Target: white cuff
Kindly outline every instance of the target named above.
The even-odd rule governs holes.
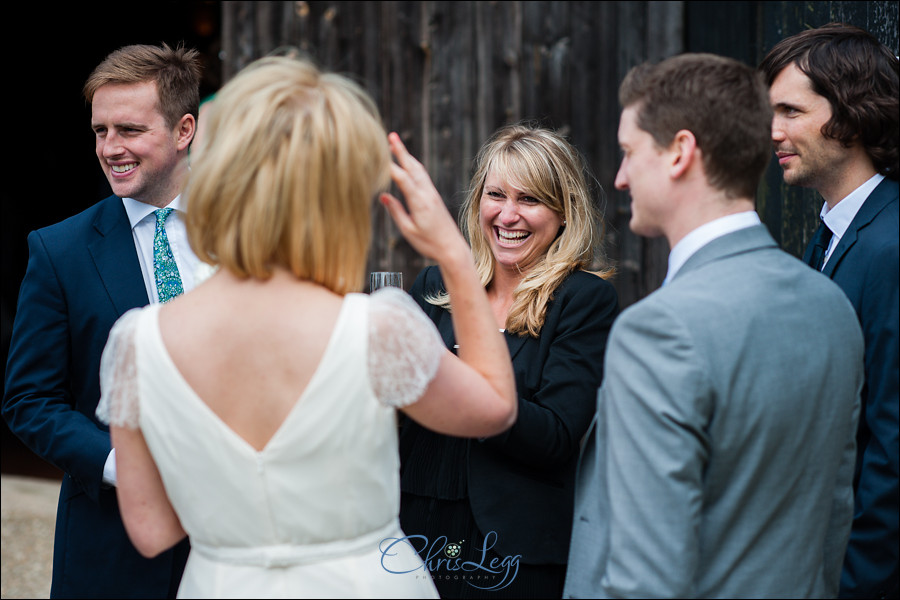
[[[107,458],[104,466],[102,478],[102,482],[112,487],[116,487],[117,479],[115,455],[115,448],[113,448]]]

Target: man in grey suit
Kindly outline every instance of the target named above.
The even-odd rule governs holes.
[[[624,311],[612,327],[594,425],[586,438],[580,465],[565,597],[703,598],[720,597],[782,598],[835,596],[853,515],[852,481],[860,392],[863,380],[863,338],[853,310],[839,286],[779,249],[754,210],[755,189],[769,158],[771,113],[765,85],[750,66],[709,54],[687,54],[632,69],[620,87],[621,115],[618,138],[624,154],[615,184],[632,196],[631,230],[646,237],[665,236],[672,249],[664,287]]]

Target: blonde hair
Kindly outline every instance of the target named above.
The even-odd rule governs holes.
[[[374,102],[359,85],[344,76],[322,72],[309,61],[280,56],[263,58],[251,64],[220,90],[211,106],[206,130],[193,158],[186,219],[190,242],[200,260],[224,268],[240,277],[268,278],[276,267],[284,267],[300,279],[308,279],[342,295],[362,288],[370,237],[370,207],[373,195],[388,187],[390,159],[386,133]]]
[[[538,336],[543,326],[547,305],[556,289],[570,273],[577,269],[588,270],[596,263],[600,265],[597,275],[604,278],[610,277],[615,270],[606,266],[602,249],[603,215],[590,192],[584,161],[576,149],[557,132],[525,124],[516,124],[501,128],[483,145],[475,159],[475,171],[460,213],[460,226],[470,244],[482,284],[487,287],[493,279],[496,262],[480,225],[480,206],[487,175],[493,171],[539,200],[562,219],[565,224],[557,238],[552,242],[541,261],[526,273],[514,292],[514,299],[508,314],[506,328],[511,333]],[[449,309],[449,295],[443,294],[426,299],[431,303]]]

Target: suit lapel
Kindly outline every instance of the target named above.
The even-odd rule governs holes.
[[[524,347],[526,340],[531,339],[529,335],[517,335],[504,333],[512,360],[514,360],[521,349]]]
[[[448,314],[446,318],[442,318],[438,325],[439,332],[446,347],[457,353],[455,334],[452,325],[452,320]],[[504,333],[511,359],[515,359],[520,350],[524,347],[525,343],[529,336],[525,335],[522,336]]]
[[[859,231],[865,228],[889,203],[892,198],[897,196],[897,182],[885,178],[871,193],[860,208],[842,237],[833,251],[831,256],[822,271],[826,276],[831,277],[843,257],[856,242],[858,238]]]
[[[445,317],[440,319],[438,325],[438,329],[442,339],[446,347],[456,354],[456,349],[455,347],[456,343],[455,336],[452,325],[452,320],[448,313]]]
[[[859,228],[864,227],[871,219],[865,223],[857,223],[856,216],[833,251],[830,257],[821,272],[829,277],[832,277],[834,270],[848,250],[854,245],[857,240]]]
[[[88,244],[88,248],[107,293],[119,315],[132,308],[147,305],[149,301],[138,259],[130,224],[121,201],[118,197],[113,196],[104,200],[104,204],[94,223],[95,239]]]

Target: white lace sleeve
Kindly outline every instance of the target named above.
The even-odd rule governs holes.
[[[396,288],[382,288],[371,295],[369,306],[368,370],[371,385],[379,401],[386,406],[404,407],[418,400],[435,375],[446,348],[434,324],[408,294]]]
[[[139,425],[139,408],[134,336],[141,309],[132,309],[124,314],[111,329],[108,340],[101,357],[100,375],[101,398],[96,411],[96,416],[101,422],[111,425],[136,429]]]

